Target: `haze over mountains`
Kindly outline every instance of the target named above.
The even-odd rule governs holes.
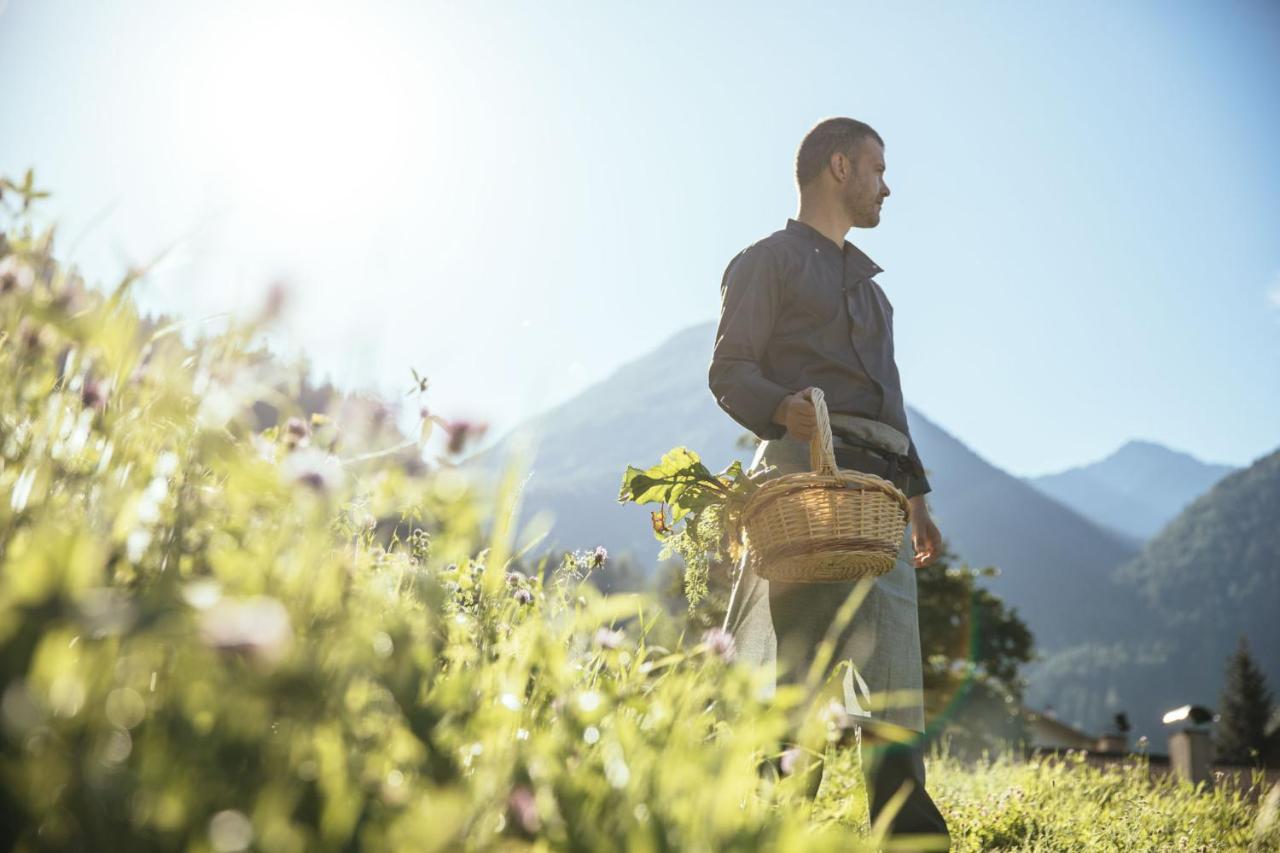
[[[1117,709],[1129,711],[1137,733],[1164,742],[1157,717],[1169,701],[1215,704],[1226,657],[1242,631],[1258,634],[1253,647],[1275,685],[1280,685],[1280,643],[1266,627],[1280,610],[1279,498],[1262,514],[1240,508],[1280,490],[1280,463],[1238,471],[1212,486],[1230,467],[1207,464],[1150,442],[1131,442],[1104,460],[1059,474],[1023,480],[990,464],[921,413],[908,408],[909,425],[934,487],[929,503],[951,550],[971,566],[997,565],[1001,574],[984,582],[1029,624],[1044,659],[1029,669],[1028,704],[1054,707],[1062,719],[1099,732]],[[752,456],[755,442],[715,404],[706,382],[715,324],[706,323],[684,330],[573,399],[528,422],[472,463],[494,472],[512,447],[529,438],[536,448],[524,494],[524,517],[549,510],[556,518],[543,549],[605,547],[615,556],[629,553],[644,565],[655,565],[659,546],[651,534],[647,508],[615,502],[623,471],[628,464],[649,466],[673,446],[684,445],[699,453],[713,471]],[[1212,592],[1200,588],[1201,578],[1215,578]],[[1150,530],[1164,531],[1143,547]]]
[[[1101,526],[1119,533],[1138,544],[1155,535],[1189,504],[1235,468],[1227,465],[1205,463],[1188,454],[1148,441],[1133,440],[1102,460],[1058,473],[1027,479],[1033,486]]]

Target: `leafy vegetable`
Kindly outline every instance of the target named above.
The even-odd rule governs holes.
[[[741,514],[750,498],[759,487],[759,483],[746,474],[739,460],[718,474],[712,474],[696,453],[684,447],[676,447],[665,454],[657,465],[643,470],[629,465],[624,475],[618,498],[620,503],[659,504],[659,509],[651,513],[654,536],[665,543],[661,556],[679,555],[685,566],[685,591],[691,609],[705,596],[710,567],[715,562],[727,559],[737,561],[741,556]],[[668,507],[671,515],[671,525],[665,520]]]

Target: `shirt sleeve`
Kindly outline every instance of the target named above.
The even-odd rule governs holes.
[[[776,257],[769,247],[757,244],[746,249],[731,261],[725,272],[721,289],[721,314],[708,376],[710,388],[719,406],[737,422],[763,440],[777,440],[786,434],[785,426],[774,423],[771,419],[779,404],[791,391],[770,380],[764,374],[761,365],[781,304],[781,277]]]
[[[924,470],[914,439],[911,438],[907,454],[913,464],[915,469],[908,481],[905,493],[908,498],[929,493],[932,489],[925,475]]]

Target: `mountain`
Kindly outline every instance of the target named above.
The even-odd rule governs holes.
[[[1113,530],[1137,543],[1144,542],[1156,534],[1183,509],[1222,478],[1236,469],[1230,466],[1206,463],[1188,454],[1170,449],[1154,442],[1133,440],[1100,461],[1058,473],[1027,479],[1034,487],[1102,527]]]
[[[1121,708],[1129,713],[1137,734],[1162,735],[1159,718],[1164,711],[1190,702],[1217,708],[1226,662],[1241,635],[1245,635],[1273,690],[1280,685],[1280,511],[1280,449],[1223,479],[1195,500],[1142,549],[1140,554],[1117,570],[1117,581],[1131,588],[1143,603],[1132,619],[1117,623],[1093,640],[1058,652],[1033,672],[1033,680],[1052,685],[1067,704],[1057,710],[1076,718],[1098,720]]]
[[[536,448],[523,498],[526,516],[545,509],[556,517],[545,547],[586,548],[604,544],[612,554],[631,553],[644,563],[654,563],[659,547],[651,534],[647,508],[615,503],[625,465],[649,466],[675,445],[684,445],[698,452],[715,471],[737,458],[748,462],[755,446],[738,444],[747,433],[716,405],[705,379],[716,327],[710,322],[684,330],[569,401],[526,423],[473,463],[492,473],[513,448],[527,439]],[[1039,649],[1061,648],[1101,631],[1109,622],[1129,619],[1138,603],[1132,588],[1116,586],[1111,576],[1115,567],[1136,555],[1135,547],[988,462],[915,410],[908,410],[909,424],[934,489],[929,498],[935,519],[954,553],[973,566],[996,565],[1001,573],[987,583],[1032,627]]]

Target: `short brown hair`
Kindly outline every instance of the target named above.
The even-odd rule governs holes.
[[[833,154],[840,152],[851,158],[865,139],[872,138],[884,148],[884,142],[877,132],[867,124],[848,117],[832,117],[819,122],[806,134],[799,147],[796,158],[796,178],[798,186],[803,187],[816,178],[829,163]]]

